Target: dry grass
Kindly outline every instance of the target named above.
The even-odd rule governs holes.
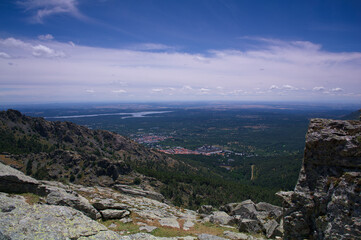
[[[23,168],[24,166],[23,164],[18,161],[15,160],[11,158],[7,155],[5,155],[1,154],[0,157],[0,161],[7,165],[14,167],[17,169]]]

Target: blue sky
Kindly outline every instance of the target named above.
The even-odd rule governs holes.
[[[282,1],[180,0],[92,0],[24,0],[12,1],[2,0],[0,6],[0,102],[6,103],[138,101],[225,100],[338,102],[361,103],[361,1]]]

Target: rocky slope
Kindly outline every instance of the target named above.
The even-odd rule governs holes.
[[[361,128],[361,121],[344,121],[320,119],[312,119],[306,137],[306,144],[303,163],[297,184],[294,191],[290,192],[280,192],[279,195],[283,197],[284,202],[283,205],[285,210],[284,223],[285,234],[283,239],[360,239],[361,233]]]
[[[174,160],[166,155],[144,147],[127,138],[111,132],[102,130],[93,130],[68,122],[52,122],[39,118],[28,117],[15,110],[0,111],[0,153],[6,150],[10,155],[0,157],[1,161],[12,166],[37,179],[55,180],[80,184],[88,186],[98,185],[105,186],[112,186],[132,183],[137,178],[141,178],[142,186],[147,190],[158,190],[162,183],[153,178],[142,175],[134,171],[138,167],[144,167],[164,169],[191,168],[182,162]]]
[[[172,240],[181,239],[220,240],[231,239],[262,240],[262,232],[271,237],[281,234],[278,230],[281,210],[279,207],[264,203],[255,204],[250,200],[239,203],[228,204],[222,207],[223,211],[217,211],[210,206],[203,206],[198,213],[191,210],[177,208],[159,201],[138,195],[136,197],[130,190],[140,193],[140,190],[128,188],[128,192],[120,192],[110,188],[98,186],[89,187],[73,184],[66,185],[55,181],[40,181],[25,175],[22,172],[0,163],[0,239],[12,240],[25,239],[112,239],[126,240],[147,239]],[[254,237],[249,233],[257,233],[259,237]],[[248,233],[240,233],[238,229]]]

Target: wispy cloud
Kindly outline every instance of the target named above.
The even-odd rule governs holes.
[[[55,38],[50,34],[46,34],[44,35],[40,35],[39,34],[38,39],[46,41],[48,40],[52,40]]]
[[[123,89],[120,89],[116,90],[112,90],[113,93],[127,93],[127,91]]]
[[[134,45],[128,48],[135,50],[144,51],[160,51],[173,50],[177,49],[175,47],[163,44],[153,43],[143,43],[145,44],[140,44]]]
[[[0,52],[0,58],[10,58],[10,54],[9,56],[8,54],[4,52]]]
[[[33,46],[33,55],[37,57],[64,57],[65,55],[65,53],[61,51],[55,51],[55,50],[43,45],[36,45],[38,46]]]
[[[325,91],[325,87],[320,86],[316,86],[318,87],[315,87],[311,90],[316,91],[320,92]]]
[[[8,51],[12,52],[12,56],[14,56],[18,58],[21,57],[29,57],[29,55],[31,55],[37,57],[55,58],[60,57],[64,57],[67,55],[61,50],[56,50],[48,46],[42,45],[44,44],[40,44],[29,42],[25,42],[21,40],[13,38],[1,39],[0,37],[0,50],[4,49]],[[10,55],[6,54],[9,59]]]
[[[361,52],[345,52],[337,53],[324,51],[319,45],[308,42],[286,42],[273,40],[267,41],[258,48],[246,51],[230,50],[210,50],[208,54],[188,53],[177,51],[148,51],[129,49],[108,49],[78,45],[73,46],[66,42],[36,40],[28,40],[12,38],[0,39],[0,86],[10,88],[21,86],[29,91],[23,97],[36,93],[44,99],[53,99],[58,95],[60,99],[89,100],[89,96],[103,100],[117,100],[121,96],[138,100],[157,99],[180,100],[185,99],[189,100],[210,99],[216,98],[233,100],[242,99],[275,100],[300,99],[308,100],[312,98],[325,100],[326,98],[357,99],[357,95],[352,93],[361,92],[360,78],[361,74]],[[85,86],[94,92],[84,91]],[[58,90],[60,84],[65,91]],[[14,65],[9,66],[9,58]],[[7,96],[7,101],[11,101],[11,96]],[[342,90],[339,84],[342,79]],[[49,95],[55,91],[57,95]]]
[[[333,88],[332,87],[331,92],[338,93],[345,91],[341,88],[337,87],[338,88]]]
[[[32,21],[36,23],[43,23],[44,19],[52,15],[63,14],[68,14],[80,19],[87,19],[77,8],[78,2],[77,0],[20,0],[16,2],[20,7],[24,8],[26,12],[30,12],[32,16]]]

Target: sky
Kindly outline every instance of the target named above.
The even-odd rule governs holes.
[[[121,0],[1,0],[0,5],[0,104],[50,103],[73,102],[135,102],[158,101],[203,101],[214,100],[237,101],[326,102],[361,104],[361,1],[357,0],[271,0]]]

